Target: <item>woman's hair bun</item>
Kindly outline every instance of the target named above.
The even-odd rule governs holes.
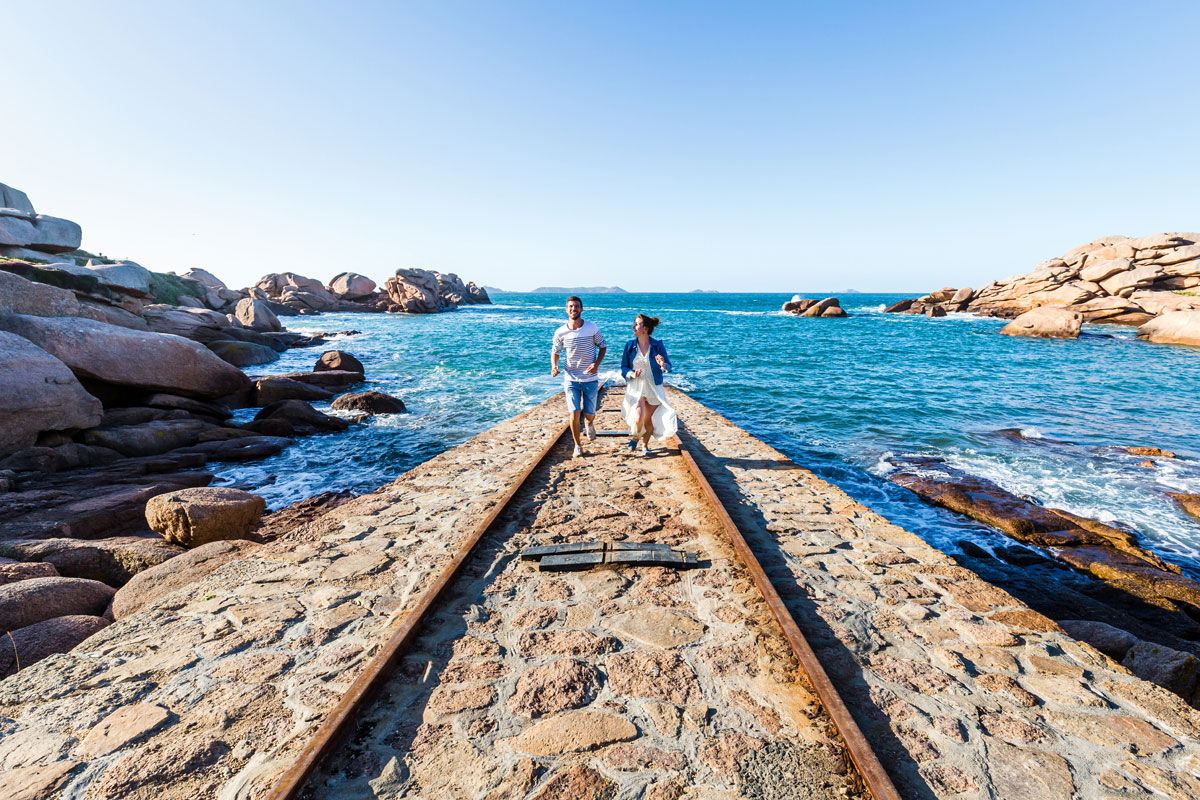
[[[642,320],[643,325],[647,330],[647,334],[652,334],[655,329],[660,323],[660,319],[640,312],[637,316]]]

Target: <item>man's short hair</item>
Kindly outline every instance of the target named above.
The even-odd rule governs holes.
[[[576,302],[580,304],[582,309],[583,304],[581,298],[573,295],[567,298],[566,303]]]

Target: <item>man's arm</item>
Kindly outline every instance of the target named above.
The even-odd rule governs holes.
[[[598,349],[598,354],[595,360],[587,369],[587,374],[596,374],[599,366],[606,354],[607,348],[602,346]]]
[[[556,351],[551,353],[551,377],[557,377],[559,370],[558,364],[559,360],[559,353]]]
[[[558,366],[560,354],[563,349],[563,341],[557,331],[552,338],[551,359],[551,377],[557,377],[559,370]]]

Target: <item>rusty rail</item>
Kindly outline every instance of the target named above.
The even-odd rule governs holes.
[[[768,607],[784,633],[815,691],[845,743],[850,757],[874,800],[901,800],[901,796],[845,704],[783,600],[774,587],[745,538],[729,514],[689,449],[678,436],[674,438],[681,455],[730,539],[735,551],[750,573],[753,581],[766,601]]]

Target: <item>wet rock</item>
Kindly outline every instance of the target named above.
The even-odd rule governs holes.
[[[349,427],[349,423],[342,419],[321,413],[303,401],[299,400],[282,400],[264,407],[255,417],[255,422],[269,419],[282,420],[290,424],[298,434],[306,434],[344,431]]]
[[[84,432],[84,441],[87,445],[107,448],[128,457],[139,457],[159,455],[180,448],[195,445],[199,440],[200,434],[209,427],[208,423],[192,420],[161,420],[134,425],[92,429]]]
[[[1172,498],[1184,512],[1196,519],[1200,521],[1200,494],[1190,494],[1174,492],[1165,492],[1165,494]]]
[[[1200,703],[1200,660],[1190,654],[1150,642],[1138,642],[1128,649],[1121,663],[1137,676],[1157,684],[1179,695],[1194,706]]]
[[[100,423],[101,402],[87,392],[64,363],[19,335],[0,331],[0,362],[3,366],[4,378],[0,383],[0,457],[34,445],[40,432],[51,430],[67,430],[92,427]]]
[[[278,377],[268,377],[255,380],[255,405],[262,407],[284,400],[295,400],[320,401],[327,400],[333,397],[333,393],[318,386],[288,378]]]
[[[122,536],[88,540],[56,538],[27,541],[0,541],[0,556],[41,563],[28,564],[29,567],[48,567],[60,576],[100,581],[110,586],[119,587],[140,572],[163,563],[185,552],[183,548],[163,541],[160,537],[142,536]]]
[[[296,427],[284,419],[269,419],[254,420],[243,425],[242,429],[255,434],[273,438],[289,438],[297,435]]]
[[[184,552],[169,563],[147,569],[132,577],[115,595],[112,601],[112,612],[114,619],[123,619],[175,590],[199,581],[226,563],[252,555],[259,545],[247,540],[214,541]]]
[[[341,351],[328,351],[323,353],[314,366],[314,372],[340,371],[357,373],[361,376],[365,374],[365,369],[361,362],[352,355]]]
[[[817,300],[801,298],[799,295],[794,295],[791,300],[783,304],[782,311],[799,315],[806,311],[817,303]]]
[[[210,487],[200,487],[162,494],[151,499],[146,505],[146,519],[151,528],[171,542],[192,547],[216,541],[248,538],[261,519],[265,506],[263,498],[237,489]]]
[[[533,755],[557,755],[565,753],[592,750],[605,745],[631,740],[639,735],[637,728],[626,719],[609,714],[585,711],[578,711],[556,716],[533,725],[506,743],[515,750]]]
[[[905,299],[893,304],[885,309],[885,313],[898,313],[908,311],[913,305],[916,302],[915,299]]]
[[[236,367],[244,367],[271,363],[279,359],[279,353],[272,348],[250,342],[221,340],[208,343],[207,347],[222,360]]]
[[[245,298],[238,301],[235,307],[234,315],[241,324],[250,329],[261,332],[276,332],[281,331],[283,327],[278,318],[264,302],[250,298]]]
[[[1043,306],[1021,314],[1001,330],[1002,334],[1010,336],[1023,336],[1045,338],[1078,338],[1082,322],[1082,315],[1078,312],[1058,306]]]
[[[834,297],[827,297],[806,308],[806,309],[799,313],[799,316],[806,317],[822,317],[829,316],[828,312],[834,308],[840,308],[840,302],[838,298]]]
[[[115,592],[113,588],[97,581],[62,577],[42,577],[0,586],[0,631],[6,630],[13,631],[56,617],[78,615],[98,616],[103,613]]]
[[[0,329],[22,336],[65,363],[77,377],[99,380],[109,383],[194,397],[220,397],[249,387],[249,381],[241,371],[226,363],[200,344],[178,337],[131,330],[80,318],[43,318],[24,315],[0,315]]]
[[[217,441],[206,441],[183,449],[179,452],[201,454],[208,462],[223,463],[237,463],[258,460],[278,454],[293,443],[290,438],[278,436],[254,436],[253,432],[238,430],[238,437]]]
[[[18,666],[23,669],[50,655],[67,652],[92,635],[108,625],[110,621],[100,616],[84,615],[69,615],[44,620],[11,632],[11,641],[6,635],[0,642],[0,677],[5,677],[17,671]]]
[[[380,392],[369,391],[361,393],[347,393],[336,398],[330,406],[336,410],[364,411],[367,415],[405,413],[407,410],[403,402],[399,399]]]
[[[274,377],[299,381],[311,385],[334,390],[342,389],[364,380],[364,373],[340,370],[288,373]]]
[[[535,717],[585,705],[593,698],[599,686],[601,678],[598,670],[589,664],[575,659],[561,659],[527,671],[518,678],[514,695],[510,699],[508,705],[513,712],[522,716]]]
[[[1155,447],[1137,446],[1128,446],[1121,448],[1126,452],[1132,455],[1143,456],[1148,456],[1172,459],[1177,457],[1175,453]]]

